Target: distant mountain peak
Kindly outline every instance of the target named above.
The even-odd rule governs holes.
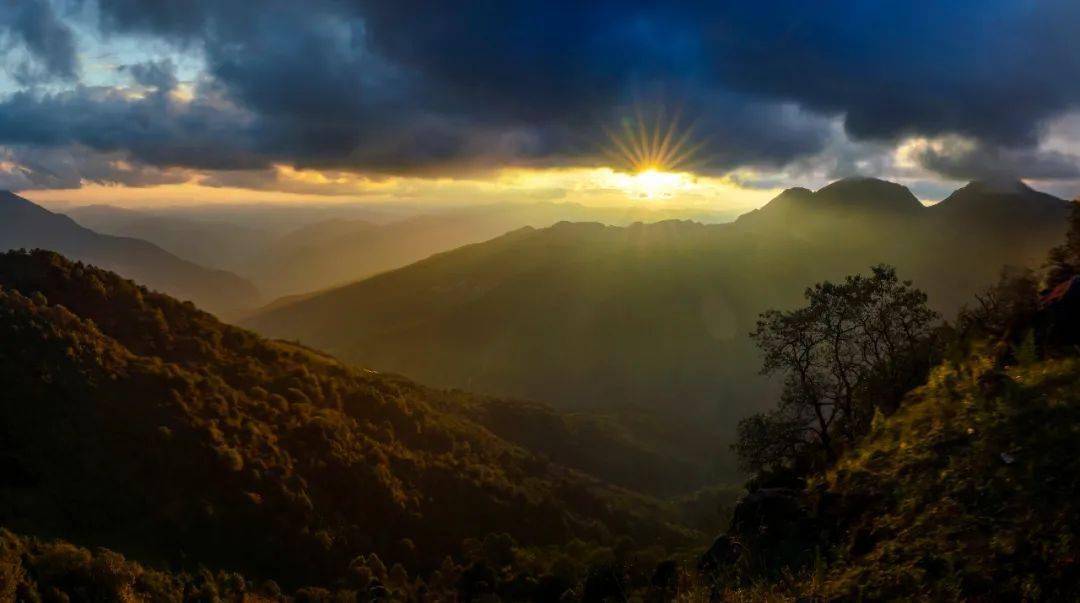
[[[1004,176],[983,179],[975,180],[964,187],[990,194],[1025,194],[1035,191],[1020,179]]]
[[[813,191],[804,187],[794,187],[783,190],[775,199],[780,199],[785,198],[794,199],[807,198],[813,195]]]
[[[762,208],[744,216],[751,220],[762,219],[758,216],[778,215],[783,216],[794,211],[801,215],[821,211],[829,212],[880,213],[908,213],[923,210],[923,205],[907,188],[899,184],[871,177],[848,177],[833,182],[815,191],[800,187],[786,189]]]
[[[31,204],[31,202],[9,190],[0,190],[0,201],[5,202],[13,202],[25,204]]]
[[[1067,205],[1065,201],[1049,194],[1033,189],[1020,180],[1009,178],[993,178],[972,181],[932,207],[934,213],[953,216],[962,215],[977,215],[984,220],[991,216],[997,216],[998,221],[1015,225],[1017,220],[1038,219],[1045,215],[1056,216],[1063,220]]]
[[[152,288],[173,292],[179,296],[196,300],[218,311],[245,308],[255,303],[258,294],[253,285],[233,273],[208,269],[178,257],[142,239],[104,235],[80,225],[67,215],[55,213],[9,191],[0,191],[0,252],[12,249],[47,249],[75,259],[107,268],[114,267],[123,272],[125,276],[137,279]]]
[[[850,204],[857,204],[861,207],[878,209],[908,211],[922,209],[922,205],[909,189],[900,184],[876,178],[859,176],[840,179],[821,188],[814,195],[817,200],[833,203]]]
[[[39,214],[51,214],[53,213],[27,199],[16,194],[8,190],[0,190],[0,212],[4,212],[9,216],[29,216]]]

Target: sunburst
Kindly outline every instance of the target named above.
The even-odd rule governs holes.
[[[624,117],[617,128],[604,127],[609,143],[603,147],[603,153],[613,163],[613,167],[633,173],[691,171],[705,160],[699,155],[707,141],[696,138],[693,124],[684,127],[677,111],[669,116],[660,108],[648,116],[640,107],[635,107],[633,116]]]

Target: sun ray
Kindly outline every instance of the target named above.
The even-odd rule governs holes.
[[[655,163],[658,162],[660,155],[659,155],[661,132],[661,127],[663,114],[662,111],[658,114],[658,119],[654,121],[650,146],[650,161]]]
[[[639,172],[645,160],[644,155],[634,131],[632,122],[628,119],[624,119],[622,123],[624,136],[623,142],[631,152],[631,165],[634,170]]]
[[[701,149],[706,145],[707,141],[705,140],[701,140],[684,149],[677,155],[669,160],[670,169],[677,169],[685,166],[686,163],[690,162]]]
[[[706,141],[697,140],[695,124],[683,128],[680,110],[668,112],[661,108],[649,113],[636,104],[629,115],[621,119],[617,128],[603,128],[609,142],[602,150],[603,156],[614,161],[613,167],[635,173],[642,173],[647,171],[666,172],[685,169],[689,164],[698,164],[698,153],[706,146]]]
[[[658,151],[658,162],[662,165],[666,163],[670,155],[673,139],[678,129],[680,116],[680,112],[676,112],[673,116],[669,123]]]
[[[642,162],[637,167],[638,171],[642,171],[651,167],[651,162],[653,159],[650,154],[648,135],[644,117],[640,106],[635,106],[635,113],[637,129],[636,134],[636,144],[640,151]]]
[[[630,197],[656,201],[671,199],[692,188],[696,179],[694,172],[709,163],[712,157],[702,155],[708,141],[697,137],[697,121],[684,122],[681,108],[669,111],[661,107],[653,111],[646,111],[637,105],[613,127],[601,127],[609,142],[599,150],[615,172],[614,183]]]
[[[637,161],[633,152],[625,140],[618,135],[615,131],[605,127],[605,130],[614,148],[604,148],[605,154],[618,157],[618,161],[624,164],[636,165]]]

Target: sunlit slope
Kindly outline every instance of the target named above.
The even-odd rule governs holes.
[[[995,278],[1003,263],[1038,263],[1048,247],[1060,240],[1066,203],[1034,204],[1025,190],[1010,197],[1029,219],[1017,230],[1015,216],[1004,221],[975,203],[945,213],[946,204],[926,209],[901,186],[871,179],[843,180],[817,192],[793,188],[763,208],[724,226],[672,221],[619,228],[592,224],[561,223],[543,230],[523,229],[492,240],[438,255],[402,269],[260,313],[245,324],[271,336],[295,339],[368,366],[399,372],[434,383],[546,400],[576,408],[648,408],[671,416],[705,418],[724,429],[749,411],[773,403],[757,373],[758,359],[746,336],[760,311],[796,304],[805,284],[866,270],[869,265],[886,261],[930,293],[931,304],[949,312]]]
[[[910,394],[906,405],[895,415],[882,422],[862,445],[826,476],[823,486],[829,493],[827,513],[841,522],[837,527],[845,533],[839,558],[825,583],[828,595],[876,600],[898,597],[932,600],[955,599],[959,594],[996,600],[1054,600],[1075,588],[1080,572],[1076,559],[1080,551],[1080,481],[1080,438],[1080,365],[1075,358],[1015,366],[996,376],[989,359],[977,357],[961,364],[947,364],[934,371],[927,385]]]
[[[329,584],[344,576],[358,554],[376,553],[389,564],[400,561],[411,570],[436,568],[445,555],[458,552],[464,539],[504,531],[524,545],[560,544],[576,537],[589,542],[608,542],[626,533],[641,543],[685,543],[694,534],[665,521],[660,504],[571,467],[618,472],[569,455],[553,461],[518,444],[506,423],[518,415],[512,403],[429,389],[407,380],[346,367],[330,357],[293,345],[269,342],[168,297],[149,292],[109,273],[44,252],[0,254],[0,375],[6,403],[0,405],[1,523],[20,534],[59,537],[90,546],[107,546],[138,560],[241,571],[253,577],[270,576],[288,585]],[[588,445],[543,408],[519,413],[533,420],[532,429],[579,446]],[[609,452],[648,464],[657,458],[610,434]],[[482,416],[489,405],[510,406],[502,421],[488,429]]]

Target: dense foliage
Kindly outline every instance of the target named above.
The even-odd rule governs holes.
[[[762,314],[751,336],[763,351],[763,374],[782,373],[785,385],[777,409],[743,420],[739,426],[739,438],[735,447],[745,468],[752,472],[769,468],[786,467],[803,462],[818,463],[835,460],[840,451],[855,445],[868,429],[875,412],[893,413],[905,392],[923,381],[935,359],[934,338],[936,314],[927,307],[927,294],[913,287],[910,281],[900,282],[894,269],[884,265],[873,267],[871,276],[850,276],[842,283],[823,282],[806,290],[807,306],[786,312],[771,310]]]
[[[962,364],[946,363],[936,369],[926,385],[912,392],[902,409],[877,429],[858,448],[824,476],[820,484],[833,496],[831,512],[843,534],[837,545],[838,555],[824,588],[829,595],[862,596],[870,601],[901,596],[926,599],[1073,600],[1080,594],[1080,481],[1080,361],[1076,358],[1053,359],[1012,366],[998,373],[990,356],[978,354]]]
[[[497,436],[455,409],[464,394],[426,389],[404,379],[349,368],[328,357],[294,345],[267,341],[165,296],[152,293],[114,275],[43,251],[0,255],[0,381],[6,385],[0,412],[0,522],[17,532],[63,538],[121,550],[144,561],[189,568],[194,562],[259,578],[272,577],[289,589],[305,585],[368,585],[373,554],[390,566],[400,563],[409,574],[436,571],[448,554],[465,560],[467,541],[502,533],[524,551],[581,539],[585,548],[621,546],[623,550],[693,542],[694,534],[665,521],[661,504],[549,460]],[[552,572],[551,563],[535,562],[536,572]]]

